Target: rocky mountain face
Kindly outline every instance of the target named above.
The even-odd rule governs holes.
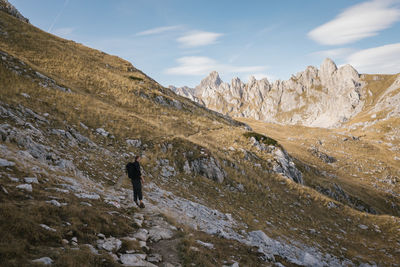
[[[251,118],[267,122],[286,124],[298,124],[306,126],[329,127],[336,127],[348,121],[363,110],[366,94],[366,84],[359,73],[350,64],[338,68],[332,60],[325,59],[319,69],[311,66],[293,76],[287,81],[278,80],[272,83],[265,78],[260,80],[250,77],[248,83],[244,83],[238,78],[232,79],[231,83],[224,83],[215,71],[201,81],[194,89],[186,87],[179,88],[169,87],[177,93],[198,102],[213,110],[235,117]],[[398,88],[394,83],[391,89]]]
[[[8,0],[0,0],[0,11],[3,11],[15,17],[24,22],[29,23],[29,19],[25,18],[13,5],[8,2]]]

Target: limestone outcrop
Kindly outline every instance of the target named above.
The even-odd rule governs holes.
[[[3,11],[15,17],[24,22],[29,23],[29,20],[22,15],[13,5],[8,2],[8,0],[0,0],[0,11]]]
[[[170,87],[175,92],[211,109],[233,117],[245,117],[270,122],[288,124],[299,124],[307,126],[324,127],[335,127],[348,120],[361,111],[364,103],[362,99],[362,90],[363,84],[357,71],[350,64],[338,68],[331,59],[325,59],[319,69],[312,66],[307,67],[304,71],[292,76],[289,80],[284,81],[278,80],[272,83],[265,78],[260,80],[250,77],[248,83],[244,83],[238,78],[232,79],[231,83],[224,83],[220,78],[217,72],[213,71],[194,88],[184,87],[180,88]]]

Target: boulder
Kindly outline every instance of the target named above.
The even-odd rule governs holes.
[[[38,259],[32,260],[33,263],[37,263],[45,265],[50,265],[54,262],[53,261],[51,258],[47,257],[43,257]]]
[[[148,237],[148,233],[150,233],[145,229],[139,229],[133,236],[137,239],[143,241],[147,241]]]
[[[0,167],[11,167],[15,166],[15,163],[7,160],[5,159],[1,159],[0,157]]]
[[[222,183],[226,177],[226,173],[221,166],[218,160],[217,160],[212,157],[204,157],[196,159],[195,159],[190,162],[190,170],[195,173],[201,175],[218,182]]]
[[[18,189],[25,190],[25,191],[32,192],[32,185],[30,184],[21,184],[15,187]]]
[[[173,234],[173,233],[170,229],[159,227],[161,226],[153,226],[149,231],[148,235],[149,239],[155,242],[158,242],[159,240],[168,239],[172,238]]]
[[[122,241],[116,238],[112,237],[109,238],[97,240],[97,247],[100,249],[102,249],[110,252],[117,251],[121,248],[122,242]]]
[[[121,263],[125,266],[131,266],[150,267],[157,267],[157,266],[149,262],[145,261],[146,255],[144,254],[121,254],[120,259]],[[144,259],[143,256],[143,255],[144,255]]]
[[[285,150],[282,149],[278,147],[274,150],[275,159],[277,163],[273,166],[273,170],[278,173],[280,173],[285,176],[291,179],[297,183],[302,184],[304,183],[302,177],[302,173],[298,170],[290,157]]]

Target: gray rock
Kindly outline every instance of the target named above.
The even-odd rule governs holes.
[[[25,177],[24,179],[25,183],[32,184],[32,183],[39,184],[38,179],[35,177]]]
[[[110,252],[114,251],[118,251],[121,247],[122,243],[122,241],[116,238],[112,237],[109,238],[97,240],[97,246],[99,249],[103,249]]]
[[[97,133],[105,137],[109,136],[111,134],[102,128],[97,128],[96,131]]]
[[[226,177],[226,173],[220,165],[219,161],[215,159],[212,157],[203,157],[201,158],[195,159],[190,162],[190,167],[191,171],[195,173],[216,181],[220,183],[222,183]]]
[[[114,261],[114,262],[118,262],[119,260],[118,256],[115,254],[111,252],[108,252],[108,253]]]
[[[0,186],[3,192],[7,195],[9,194],[6,188],[2,186]]]
[[[278,163],[273,166],[273,170],[278,173],[280,173],[296,182],[296,183],[303,184],[302,173],[298,170],[290,157],[285,150],[281,149],[282,148],[277,147],[274,151],[275,158],[277,162]]]
[[[200,244],[200,245],[209,249],[214,249],[214,245],[210,243],[204,242],[200,240],[196,240],[196,243]]]
[[[173,233],[170,229],[159,227],[161,226],[153,226],[149,231],[148,235],[149,239],[155,242],[157,242],[160,240],[164,239],[168,239],[172,238],[173,234]]]
[[[132,266],[151,267],[157,267],[157,266],[151,263],[144,260],[143,258],[143,254],[123,254],[120,256],[120,260],[124,266]]]
[[[188,161],[186,160],[184,164],[183,169],[185,173],[186,174],[190,174],[191,172],[190,166]]]
[[[153,263],[158,263],[162,262],[162,255],[158,254],[151,254],[147,256],[147,261]]]
[[[24,191],[32,192],[33,188],[32,190],[32,185],[30,184],[23,184],[16,186],[17,189],[26,190]]]
[[[337,161],[333,156],[330,156],[323,152],[319,151],[317,147],[314,146],[309,150],[311,154],[317,157],[323,161],[323,162],[328,163],[333,163]]]
[[[96,235],[98,236],[98,237],[103,239],[107,238],[106,237],[104,234],[100,233]]]
[[[45,202],[51,204],[57,207],[61,207],[61,205],[58,201],[53,199],[54,200],[47,201]]]
[[[237,188],[237,190],[241,191],[239,192],[244,192],[244,186],[242,184],[238,184],[236,188]]]
[[[15,7],[6,0],[1,0],[0,3],[0,10],[5,12],[11,15],[24,22],[29,23],[29,20],[22,15]]]
[[[46,230],[54,232],[58,231],[57,230],[48,226],[44,224],[42,224],[38,225]]]
[[[15,166],[15,163],[7,160],[5,159],[1,159],[0,157],[0,167],[11,167]]]
[[[140,139],[127,139],[126,142],[129,145],[127,146],[140,147],[142,143]]]
[[[84,246],[88,247],[91,252],[95,255],[100,255],[97,249],[92,246],[91,244],[85,244],[82,246]]]
[[[148,247],[146,242],[144,241],[139,241],[139,245],[142,250],[146,252],[150,251],[149,247]]]
[[[145,229],[141,228],[143,229],[140,229],[132,236],[139,240],[143,241],[147,241],[149,232]]]
[[[368,229],[368,226],[361,224],[360,224],[357,226],[361,229],[366,230]]]
[[[163,105],[168,105],[168,104],[163,96],[156,96],[155,98],[155,102],[160,104]]]
[[[45,265],[50,265],[54,262],[53,261],[51,258],[47,257],[43,257],[38,259],[32,260],[33,263],[37,263]]]
[[[86,130],[90,129],[83,123],[81,121],[80,124],[79,122],[80,126]]]
[[[87,202],[80,202],[81,205],[86,206],[92,207],[92,204],[91,204]]]
[[[97,194],[93,193],[87,194],[89,193],[75,193],[75,196],[79,198],[87,199],[91,199],[96,200],[100,199],[100,196]]]
[[[175,171],[174,167],[170,166],[162,166],[162,168],[160,174],[162,176],[166,178],[168,178],[176,175],[176,171]]]

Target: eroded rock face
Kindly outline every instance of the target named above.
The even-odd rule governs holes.
[[[277,147],[273,152],[275,159],[278,163],[273,166],[274,171],[281,174],[286,177],[289,178],[295,182],[300,184],[304,184],[302,177],[302,173],[297,169],[294,163],[291,158],[286,151],[282,149]]]
[[[193,172],[200,175],[204,176],[208,178],[216,181],[220,183],[222,183],[226,176],[226,173],[221,166],[218,160],[217,160],[212,157],[202,157],[204,158],[199,158],[192,161],[186,165],[185,166],[185,172],[188,173]]]
[[[266,79],[257,80],[252,76],[246,85],[238,78],[233,78],[230,84],[222,82],[217,72],[213,72],[207,77],[195,88],[172,88],[176,93],[189,98],[211,109],[233,117],[246,117],[269,122],[289,124],[299,124],[307,126],[326,127],[335,127],[348,120],[361,111],[363,104],[361,96],[362,85],[357,71],[349,65],[338,68],[332,60],[326,58],[319,69],[312,66],[307,67],[303,72],[299,72],[287,81],[276,81],[272,84]]]
[[[6,0],[0,0],[0,10],[5,12],[15,17],[24,22],[29,23],[29,20],[23,16],[22,15],[15,7]]]

